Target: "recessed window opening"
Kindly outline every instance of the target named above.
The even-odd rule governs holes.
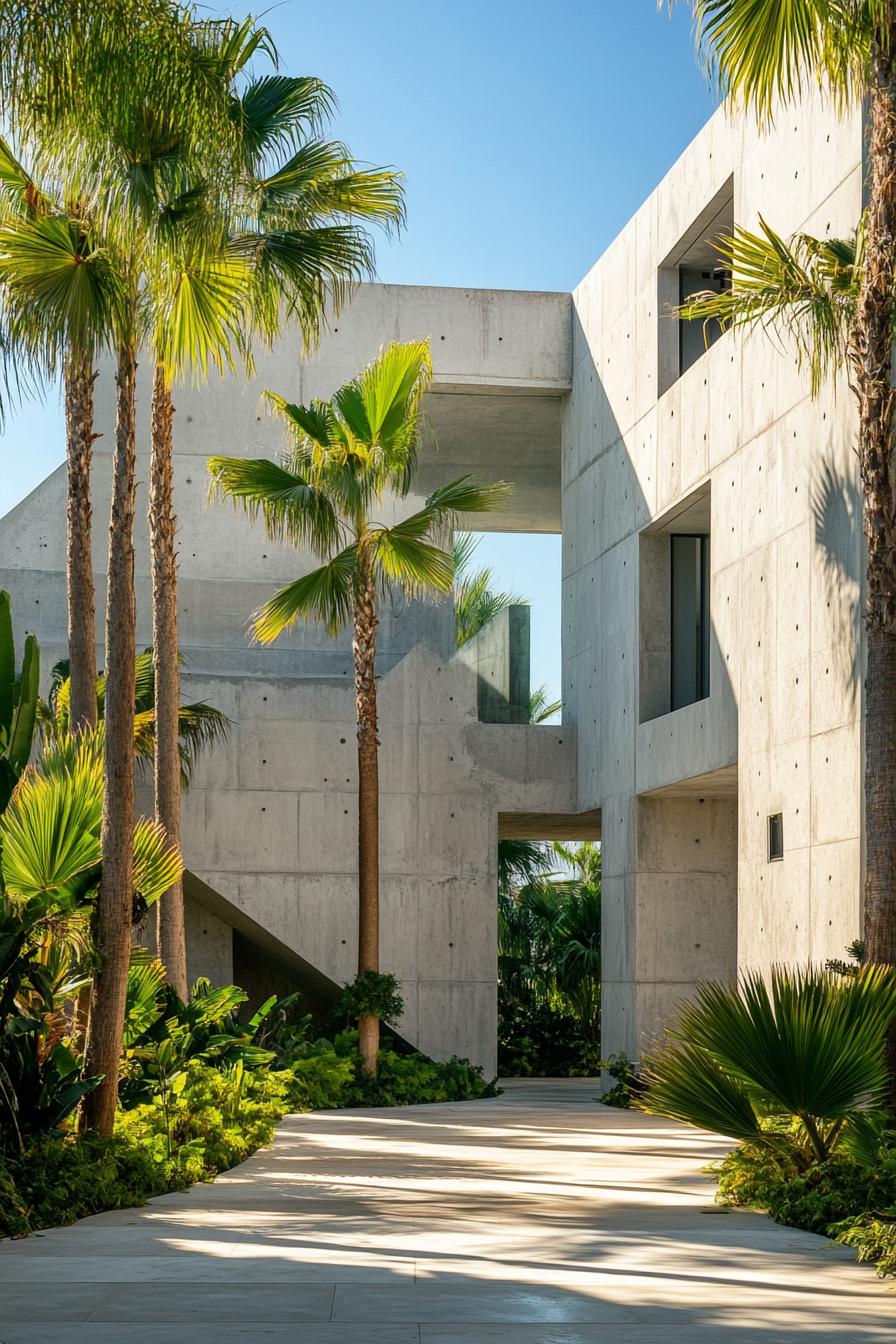
[[[704,208],[660,267],[658,273],[658,377],[660,394],[666,391],[678,378],[695,364],[724,333],[718,321],[683,320],[677,316],[677,310],[689,298],[702,293],[722,293],[731,288],[731,271],[720,249],[720,240],[731,235],[734,229],[733,182],[732,177]]]
[[[776,813],[768,816],[767,824],[768,834],[767,838],[768,850],[768,862],[774,862],[783,860],[784,854],[783,827],[783,813]]]
[[[671,554],[671,679],[670,706],[674,710],[706,698],[709,693],[709,536],[701,534],[673,534],[670,538]]]
[[[710,692],[712,646],[710,588],[710,558],[711,506],[710,487],[708,482],[639,534],[639,721],[643,723],[708,698]]]

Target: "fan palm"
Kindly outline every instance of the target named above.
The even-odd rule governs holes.
[[[482,485],[466,476],[434,491],[421,508],[388,527],[374,515],[391,497],[406,498],[412,487],[417,459],[421,396],[432,378],[429,342],[393,343],[355,379],[339,389],[330,400],[299,406],[271,397],[291,433],[294,451],[284,462],[213,457],[209,463],[214,490],[254,516],[261,514],[270,536],[308,547],[323,564],[276,593],[253,617],[253,632],[258,641],[269,644],[298,619],[318,620],[334,637],[348,624],[352,630],[358,741],[359,973],[379,970],[379,813],[376,636],[380,599],[393,586],[409,597],[452,592],[453,556],[439,544],[461,516],[497,508],[508,494],[504,484]],[[360,1048],[366,1071],[376,1073],[379,1020],[367,1014],[360,1021]]]
[[[885,1034],[896,1010],[896,977],[889,967],[863,967],[855,977],[846,978],[812,967],[797,972],[774,967],[768,980],[757,972],[745,975],[738,986],[709,983],[698,988],[696,1000],[684,1006],[664,1045],[643,1060],[643,1077],[647,1086],[639,1105],[648,1111],[720,1133],[770,1150],[785,1167],[800,1171],[829,1157],[847,1121],[865,1110],[881,1106],[887,1092],[887,1073],[884,1048]]]
[[[149,507],[155,665],[157,693],[154,784],[156,817],[176,839],[179,832],[180,792],[178,749],[180,707],[177,617],[177,577],[172,465],[172,379],[187,371],[204,377],[210,363],[232,366],[234,347],[247,353],[254,331],[270,343],[284,319],[297,321],[307,344],[315,339],[327,304],[337,313],[349,286],[372,270],[373,251],[361,220],[387,225],[401,221],[403,207],[400,180],[392,170],[359,170],[343,145],[322,140],[318,134],[335,105],[331,92],[317,79],[272,74],[256,79],[231,94],[230,114],[235,133],[231,176],[221,184],[193,176],[166,144],[157,166],[153,192],[157,206],[148,219],[163,235],[160,300],[156,308]],[[182,889],[173,889],[158,905],[158,949],[172,982],[183,998],[188,990]],[[216,32],[222,76],[231,85],[257,48],[257,31],[248,23],[222,25]]]
[[[13,348],[25,358],[27,365],[49,376],[62,368],[66,419],[68,639],[72,670],[72,722],[90,728],[96,723],[92,691],[96,670],[95,606],[92,559],[90,470],[94,435],[93,420],[94,363],[99,352],[110,344],[121,294],[120,279],[113,255],[102,244],[88,208],[65,207],[60,188],[40,188],[5,141],[0,140],[0,299],[5,329]]]
[[[865,894],[864,933],[869,961],[896,965],[896,849],[892,842],[896,816],[896,712],[892,690],[896,677],[896,467],[894,460],[894,413],[896,406],[891,366],[896,326],[896,253],[892,241],[896,233],[896,0],[703,0],[692,0],[700,48],[733,100],[755,108],[761,122],[770,122],[776,105],[792,102],[810,84],[820,84],[840,105],[866,99],[867,200],[856,267],[857,286],[847,345],[852,386],[859,409],[858,451],[862,484],[866,563],[865,606],[866,656],[864,723]],[[804,311],[818,334],[810,338],[812,351],[825,363],[842,329],[824,302],[818,314],[811,300]],[[828,262],[819,243],[798,240],[789,248],[796,262],[804,263],[810,281],[823,278]],[[892,1104],[896,1107],[896,1024],[888,1041]],[[848,262],[840,279],[852,281]]]

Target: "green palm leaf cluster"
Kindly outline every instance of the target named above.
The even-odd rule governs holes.
[[[101,875],[100,827],[102,822],[104,745],[101,729],[92,734],[66,739],[46,748],[39,762],[25,771],[0,822],[0,873],[8,901],[29,908],[35,903],[47,914],[57,916],[75,911],[86,899],[95,896]],[[161,827],[144,817],[136,822],[133,833],[133,898],[143,907],[153,904],[183,872],[180,852],[171,847]]]
[[[745,975],[737,986],[712,983],[699,987],[695,1001],[684,1006],[665,1043],[643,1060],[646,1089],[640,1103],[644,1109],[768,1149],[788,1169],[803,1170],[831,1154],[846,1124],[859,1114],[881,1108],[888,1082],[884,1051],[885,1034],[896,1013],[896,977],[890,968],[871,966],[846,979],[812,966],[798,971],[776,966],[766,978],[756,972]]]
[[[178,723],[182,783],[188,786],[201,754],[226,741],[230,730],[230,720],[220,711],[203,700],[180,705]],[[139,653],[136,658],[134,737],[134,752],[139,764],[146,765],[153,760],[156,734],[155,695],[155,673],[152,649]],[[70,732],[71,677],[67,660],[60,660],[52,669],[50,690],[46,701],[38,700],[37,715],[45,740],[57,743],[66,739]],[[100,723],[104,720],[106,681],[105,673],[99,673],[96,682],[97,717]]]
[[[698,49],[710,73],[716,78],[722,91],[737,103],[750,105],[756,110],[762,123],[770,123],[778,102],[791,102],[819,84],[842,105],[861,94],[869,81],[875,39],[889,17],[888,0],[687,0],[694,15]]]
[[[760,217],[759,233],[740,228],[716,241],[716,250],[732,272],[732,288],[720,293],[707,291],[693,295],[676,310],[681,319],[702,321],[705,333],[715,320],[725,328],[760,328],[790,339],[801,364],[809,370],[812,394],[817,395],[824,380],[847,360],[863,271],[863,230],[847,239],[818,239],[802,232],[785,241]]]
[[[455,537],[453,549],[455,630],[457,646],[461,647],[487,626],[511,605],[527,605],[524,599],[514,594],[496,590],[493,585],[493,573],[490,567],[471,568],[474,554],[479,542],[472,533],[464,533]]]
[[[509,491],[503,483],[484,485],[466,476],[434,491],[421,507],[390,526],[376,519],[374,511],[388,507],[388,497],[403,499],[410,493],[417,461],[421,398],[432,376],[428,341],[390,345],[358,378],[340,388],[330,400],[299,406],[271,393],[268,398],[285,423],[293,445],[291,453],[279,463],[265,459],[209,458],[213,495],[230,500],[252,517],[261,517],[269,537],[306,549],[324,563],[280,590],[253,616],[253,633],[260,643],[270,643],[300,618],[316,620],[334,636],[353,619],[356,604],[369,582],[382,597],[393,585],[410,597],[450,593],[454,576],[453,556],[445,544],[454,526],[467,515],[499,508]]]

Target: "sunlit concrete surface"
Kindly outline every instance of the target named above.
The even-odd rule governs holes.
[[[496,1101],[374,1111],[333,1112],[287,1118],[273,1146],[212,1184],[0,1247],[0,1339],[10,1344],[250,1344],[564,1344],[731,1344],[890,1344],[896,1334],[896,1298],[846,1251],[812,1235],[779,1227],[760,1215],[718,1212],[705,1165],[725,1152],[726,1142],[670,1123],[595,1105],[593,1081],[513,1082]]]

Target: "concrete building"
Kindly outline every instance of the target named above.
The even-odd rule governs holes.
[[[761,214],[780,232],[849,233],[861,212],[861,113],[840,117],[813,99],[767,134],[718,112],[572,295],[366,285],[309,360],[293,337],[259,360],[254,378],[177,394],[176,449],[185,694],[217,704],[233,721],[230,743],[206,758],[184,802],[191,969],[262,989],[345,982],[355,967],[355,759],[350,646],[303,627],[267,650],[249,645],[245,622],[258,603],[311,562],[206,498],[208,454],[276,455],[282,431],[259,407],[265,387],[301,400],[331,393],[391,339],[431,338],[436,373],[419,492],[467,471],[515,483],[512,508],[484,521],[500,531],[563,533],[563,727],[520,723],[525,680],[513,655],[526,631],[497,630],[477,647],[455,652],[450,606],[392,603],[381,627],[383,966],[400,976],[407,1006],[402,1034],[433,1055],[467,1054],[491,1071],[495,1062],[496,984],[495,881],[498,836],[602,836],[604,855],[604,1049],[636,1052],[700,978],[732,975],[738,968],[834,955],[859,931],[861,859],[861,650],[858,619],[862,550],[852,404],[845,388],[812,401],[792,351],[761,332],[744,337],[683,328],[668,311],[687,292],[729,283],[711,242],[734,223],[754,228]],[[0,523],[0,584],[13,592],[18,621],[37,632],[49,660],[64,651],[64,472],[62,467]],[[113,379],[105,368],[99,381],[94,564],[102,582],[113,414]],[[142,525],[137,558],[141,641],[149,642],[149,559]],[[142,369],[139,416],[145,462],[149,380]]]

